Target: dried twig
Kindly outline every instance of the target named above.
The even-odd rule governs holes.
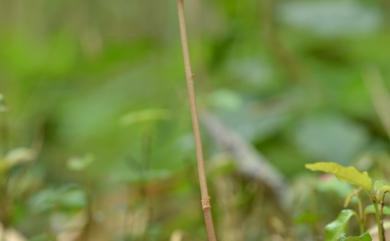
[[[216,117],[209,113],[202,113],[202,121],[211,137],[217,144],[233,157],[240,172],[249,177],[259,181],[270,189],[276,196],[280,206],[284,209],[288,211],[288,186],[284,181],[284,179],[280,172],[270,165],[264,157],[251,146],[247,143],[235,132],[229,129]]]
[[[201,201],[204,217],[207,234],[209,241],[216,241],[216,237],[211,211],[210,197],[209,197],[206,177],[204,160],[203,153],[202,142],[200,134],[199,120],[197,112],[196,102],[196,98],[194,86],[194,80],[191,66],[189,50],[187,37],[185,17],[184,10],[184,4],[183,0],[177,0],[178,13],[180,32],[181,42],[183,54],[185,72],[186,76],[187,84],[188,98],[190,105],[192,120],[192,125],[196,148],[196,154],[198,169],[198,173],[201,195]]]

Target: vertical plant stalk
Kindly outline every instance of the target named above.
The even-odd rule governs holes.
[[[191,66],[187,35],[185,16],[184,9],[184,0],[177,0],[178,15],[180,32],[180,36],[182,48],[184,64],[187,86],[188,98],[190,106],[191,115],[192,119],[192,124],[193,132],[195,143],[199,182],[201,195],[201,202],[204,218],[208,241],[217,241],[216,237],[212,215],[211,210],[211,206],[206,177],[203,150],[199,124],[199,119],[196,104],[196,98],[194,84],[194,78]]]
[[[380,223],[381,229],[383,240],[384,241],[386,241],[386,235],[384,225],[384,200],[382,200],[380,204]]]
[[[380,240],[381,241],[386,241],[386,234],[384,226],[384,211],[386,195],[390,192],[389,191],[385,191],[380,195],[379,196],[379,202],[378,206],[380,207],[376,209],[377,213],[379,208],[379,216],[380,224],[378,227],[379,232],[381,232],[380,236],[379,234]]]
[[[375,210],[375,215],[378,232],[379,241],[386,241],[385,232],[383,221],[383,214],[384,202],[382,201],[378,201],[375,197],[373,201]]]
[[[363,235],[365,231],[366,219],[364,212],[362,201],[361,201],[359,197],[358,200],[358,210],[359,220],[360,234]]]

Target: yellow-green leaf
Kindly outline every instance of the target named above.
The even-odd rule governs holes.
[[[309,164],[305,165],[306,168],[313,171],[320,171],[333,174],[340,179],[357,186],[362,188],[367,191],[370,191],[372,188],[372,181],[367,172],[361,172],[356,169],[357,168],[351,167],[345,167],[336,163],[326,162],[321,162],[317,163]]]
[[[146,109],[138,111],[132,112],[131,112],[122,117],[120,121],[121,121],[122,124],[127,126],[139,123],[150,122],[165,120],[169,118],[169,114],[168,110],[164,109]]]

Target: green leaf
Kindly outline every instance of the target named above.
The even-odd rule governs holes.
[[[36,157],[36,151],[32,149],[28,148],[20,147],[22,148],[16,148],[7,153],[6,157],[5,155],[5,159],[8,163],[8,164],[12,166],[18,164],[33,161]]]
[[[311,115],[305,118],[294,128],[293,135],[294,135],[293,139],[298,148],[311,159],[329,161],[346,164],[349,160],[353,159],[368,142],[369,140],[369,136],[365,128],[343,116],[324,114],[319,115]]]
[[[86,206],[88,201],[87,198],[87,194],[83,190],[76,186],[71,185],[67,185],[62,187],[45,189],[33,195],[29,202],[30,207],[34,212],[39,213],[43,213],[53,211],[61,211],[65,212],[70,211],[78,211]]]
[[[67,165],[68,169],[72,170],[73,171],[80,171],[84,170],[93,163],[95,159],[93,155],[91,154],[87,154],[81,157],[73,157],[68,160]]]
[[[281,20],[285,23],[294,28],[300,29],[322,37],[336,37],[369,33],[375,31],[381,24],[380,14],[377,9],[365,6],[356,1],[286,1],[281,7]]]
[[[213,92],[208,98],[208,102],[214,107],[224,110],[233,110],[231,111],[237,110],[242,106],[243,102],[239,95],[236,93],[232,91],[225,89],[221,89]]]
[[[317,163],[311,164],[306,164],[305,167],[310,170],[315,171],[320,171],[333,174],[340,179],[345,181],[349,183],[363,188],[364,190],[369,191],[372,189],[372,181],[367,172],[361,172],[356,169],[357,168],[351,167],[345,167],[336,163],[328,162],[321,162]]]
[[[373,204],[368,206],[365,209],[365,213],[368,214],[374,214],[376,213],[374,205]],[[389,215],[390,217],[390,207],[386,206],[385,205],[383,212],[384,210],[384,215]]]
[[[345,234],[348,222],[355,214],[356,213],[352,210],[348,209],[345,209],[341,211],[341,212],[337,218],[337,219],[327,225],[325,229],[325,241],[339,241]]]
[[[368,233],[364,233],[364,234],[360,236],[348,237],[343,238],[339,241],[372,241],[372,237]]]
[[[2,173],[6,172],[10,169],[17,165],[26,163],[31,162],[35,160],[37,154],[35,150],[28,148],[20,147],[22,148],[16,148],[9,151],[3,159],[0,159],[0,173]]]
[[[131,112],[127,114],[121,118],[121,123],[126,126],[135,124],[139,123],[150,122],[165,120],[169,118],[169,113],[167,110],[163,109],[144,109],[146,110],[134,111],[136,112]]]

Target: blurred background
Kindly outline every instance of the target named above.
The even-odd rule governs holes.
[[[178,28],[176,1],[134,0],[55,0],[0,0],[0,234],[6,241],[39,240],[81,241],[90,240],[157,240],[205,240],[197,178],[196,167]],[[218,236],[224,241],[259,240],[322,240],[323,226],[334,218],[343,205],[343,199],[352,188],[334,179],[310,174],[304,168],[305,162],[330,161],[359,167],[382,179],[390,178],[389,152],[390,118],[390,2],[367,0],[220,0],[212,1],[186,0],[185,4],[190,44],[206,152],[207,170]]]

